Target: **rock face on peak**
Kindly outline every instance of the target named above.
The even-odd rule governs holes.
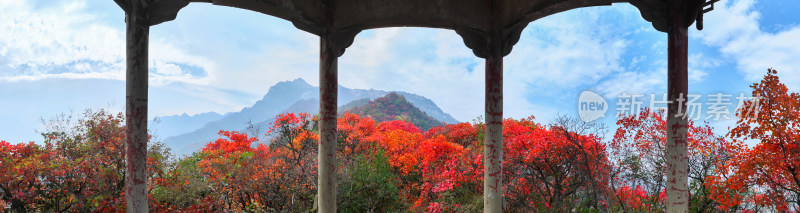
[[[178,156],[198,151],[203,145],[218,138],[219,130],[244,131],[250,124],[254,124],[257,128],[266,129],[275,116],[283,112],[309,112],[316,115],[319,105],[319,88],[308,84],[304,79],[298,79],[280,82],[271,87],[263,98],[252,105],[237,112],[233,112],[218,116],[209,116],[204,119],[182,120],[183,116],[169,116],[169,120],[176,119],[167,126],[167,122],[162,121],[159,125],[154,125],[154,130],[174,152]],[[422,96],[404,92],[395,92],[416,108],[433,118],[444,123],[457,123],[458,121],[448,114],[444,112],[432,101]],[[367,103],[372,100],[386,95],[391,92],[379,90],[352,89],[339,86],[338,101],[340,108],[354,101],[364,99],[359,103]],[[185,125],[178,131],[170,130],[171,126],[192,122],[192,125]],[[361,105],[350,104],[349,108],[357,107]],[[166,116],[161,120],[167,120]]]

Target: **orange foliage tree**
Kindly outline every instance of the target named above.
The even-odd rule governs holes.
[[[220,131],[221,138],[204,146],[202,154],[203,159],[198,162],[198,166],[217,194],[223,208],[230,210],[245,211],[267,211],[279,209],[312,209],[316,175],[316,142],[318,138],[315,132],[316,120],[307,113],[283,113],[276,118],[267,134],[272,138],[269,145],[260,144],[257,148],[252,148],[257,139],[246,134],[233,131]]]
[[[617,190],[615,200],[623,211],[657,211],[664,208],[666,179],[666,166],[665,149],[667,125],[666,120],[662,116],[663,112],[653,112],[645,108],[637,114],[620,118],[617,123],[619,126],[610,145],[610,151],[615,157],[616,168],[615,175],[615,181],[611,186]],[[698,125],[689,120],[688,138],[690,209],[697,212],[710,211],[716,209],[719,203],[712,199],[708,183],[713,175],[717,174],[722,165],[741,150],[741,144],[727,140],[721,136],[715,135],[708,124]],[[633,205],[629,203],[628,197],[632,188],[646,191],[646,199],[640,199],[645,203]]]
[[[800,210],[800,94],[794,92],[790,93],[785,85],[780,82],[777,71],[769,69],[763,80],[750,86],[753,90],[752,95],[755,99],[745,101],[737,112],[738,120],[735,127],[731,129],[728,135],[739,143],[748,139],[760,141],[753,147],[744,149],[722,168],[721,174],[715,177],[709,185],[714,186],[714,198],[726,208],[739,209],[751,202],[758,206],[770,206],[782,212]]]
[[[12,211],[23,212],[38,209],[34,204],[41,197],[37,195],[44,188],[44,184],[39,178],[45,170],[41,168],[50,158],[49,153],[37,145],[31,142],[26,144],[22,143],[13,145],[5,141],[0,141],[0,172],[0,190],[0,196],[4,202],[10,205]]]
[[[546,126],[533,122],[533,117],[517,121],[507,119],[504,123],[504,165],[506,184],[505,190],[509,208],[527,211],[568,211],[574,208],[580,208],[584,206],[597,207],[599,196],[589,196],[597,189],[603,189],[606,184],[610,164],[605,152],[605,145],[594,135],[582,135],[557,125]]]
[[[93,111],[87,110],[82,119],[75,122],[65,116],[59,117],[46,124],[49,132],[42,134],[45,136],[44,147],[33,143],[11,145],[6,141],[0,142],[0,172],[0,198],[10,204],[13,212],[88,212],[92,211],[109,212],[123,211],[125,207],[125,161],[124,157],[125,135],[124,116],[120,114],[113,115],[102,111]],[[162,176],[169,157],[168,152],[161,143],[153,142],[148,148],[147,166],[149,186],[154,186],[153,182]],[[160,206],[151,199],[151,207],[156,211]]]

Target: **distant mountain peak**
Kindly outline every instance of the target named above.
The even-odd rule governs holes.
[[[400,95],[398,95],[396,91],[391,91],[390,93],[383,97],[378,98],[381,99],[381,98],[386,99],[399,99],[403,101],[405,101],[405,100],[404,96]]]
[[[296,79],[289,81],[286,82],[291,82],[297,84],[301,84],[310,85],[302,78],[296,78]]]
[[[274,89],[280,90],[291,89],[302,88],[306,88],[313,87],[309,84],[302,78],[298,78],[293,80],[287,81],[282,81],[277,83],[269,89],[271,91]]]

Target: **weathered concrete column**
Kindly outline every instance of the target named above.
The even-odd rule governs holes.
[[[126,12],[126,120],[126,169],[125,190],[128,212],[148,212],[146,164],[147,158],[147,143],[148,139],[147,128],[148,82],[148,46],[150,21],[145,8],[140,3],[132,3]]]
[[[488,34],[487,51],[485,65],[485,112],[486,116],[484,153],[484,183],[483,187],[484,199],[484,212],[491,213],[502,212],[503,208],[503,188],[502,177],[503,167],[502,163],[503,157],[503,68],[503,44],[501,31],[495,31]]]
[[[687,1],[670,1],[669,8],[668,51],[668,99],[673,102],[668,106],[666,157],[667,155],[667,180],[666,189],[667,199],[666,208],[669,213],[688,212],[688,159],[687,140],[688,132],[687,112],[688,74],[688,40],[687,9]]]
[[[338,70],[338,55],[335,50],[333,40],[330,35],[320,36],[320,69],[319,78],[320,98],[319,119],[320,117],[319,136],[318,165],[318,194],[319,212],[324,213],[332,213],[337,211],[336,200],[337,189],[336,170],[337,116]]]

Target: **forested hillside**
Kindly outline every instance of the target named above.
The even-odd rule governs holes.
[[[376,99],[360,106],[345,110],[339,115],[350,113],[372,118],[373,119],[378,122],[397,120],[401,120],[409,122],[422,130],[427,130],[435,126],[443,125],[444,123],[435,119],[419,109],[405,99],[405,96],[392,92],[383,97],[376,98]],[[355,102],[363,102],[363,99],[354,101]]]

